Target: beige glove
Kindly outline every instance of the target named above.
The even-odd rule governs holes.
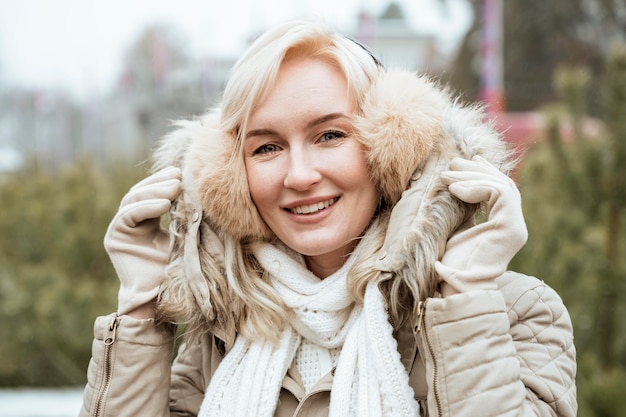
[[[448,240],[443,258],[434,266],[442,279],[458,291],[462,292],[479,289],[497,289],[495,278],[504,273],[510,261],[526,242],[528,235],[522,212],[520,194],[514,182],[483,158],[476,155],[471,161],[458,158],[453,159],[450,165],[450,171],[446,171],[441,174],[442,181],[453,195],[468,203],[487,202],[487,220],[456,233]]]
[[[125,314],[149,302],[157,296],[159,287],[164,277],[164,269],[169,260],[169,238],[167,232],[160,227],[160,218],[171,208],[171,201],[177,197],[181,190],[181,172],[179,168],[169,167],[152,175],[134,185],[122,200],[119,210],[109,226],[104,239],[104,245],[121,282],[118,298],[118,314]]]

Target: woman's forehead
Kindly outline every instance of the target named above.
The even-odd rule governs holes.
[[[259,101],[249,116],[249,123],[256,124],[268,119],[283,118],[287,115],[291,115],[305,112],[315,117],[337,113],[351,114],[353,109],[353,101],[349,94],[346,77],[338,70],[324,61],[307,58],[286,62],[280,69],[274,84],[263,99]]]

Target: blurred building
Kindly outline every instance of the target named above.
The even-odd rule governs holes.
[[[6,159],[6,149],[11,149],[13,154],[9,159],[13,160],[17,157],[22,165],[26,159],[31,160],[41,169],[53,168],[64,163],[73,162],[82,145],[83,138],[80,134],[80,109],[70,101],[66,95],[52,91],[17,91],[6,91],[0,98],[0,144],[4,149]]]
[[[21,155],[33,159],[38,168],[53,169],[87,154],[97,163],[106,163],[119,160],[134,164],[145,161],[156,141],[170,130],[173,121],[201,114],[218,100],[235,60],[211,58],[201,61],[186,59],[181,52],[184,48],[171,39],[168,28],[150,27],[136,42],[127,55],[124,70],[115,89],[106,97],[93,97],[79,106],[63,96],[53,92],[21,92],[0,97],[3,103],[0,107],[0,144],[14,148]],[[440,73],[445,67],[445,57],[438,51],[435,37],[431,34],[417,32],[411,28],[403,11],[397,4],[391,3],[380,16],[372,16],[364,12],[359,15],[357,33],[349,35],[370,48],[375,56],[387,66],[397,66],[423,73]]]
[[[84,122],[92,124],[93,128],[86,127],[86,132],[93,132],[86,139],[92,143],[91,148],[110,158],[116,155],[140,155],[145,158],[155,141],[170,129],[172,121],[201,114],[217,100],[228,78],[229,72],[234,63],[233,59],[209,59],[199,62],[190,62],[184,66],[173,67],[167,64],[169,50],[163,45],[158,45],[158,59],[152,63],[156,68],[140,73],[125,74],[121,77],[118,91],[85,116]],[[357,30],[352,36],[371,49],[375,56],[388,66],[398,66],[420,72],[437,72],[443,70],[445,63],[443,55],[437,51],[435,36],[428,34],[418,33],[411,29],[403,12],[397,4],[391,3],[379,17],[373,17],[365,13],[360,14]],[[159,75],[150,81],[149,74]],[[116,138],[112,142],[106,138]]]
[[[355,37],[358,41],[370,48],[372,52],[384,65],[392,67],[399,67],[422,73],[438,73],[444,69],[446,64],[444,55],[438,50],[435,35],[428,33],[420,33],[411,28],[405,14],[398,3],[391,2],[380,16],[375,17],[364,11],[359,14],[357,30]]]

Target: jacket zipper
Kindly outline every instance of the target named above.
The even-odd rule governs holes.
[[[104,377],[103,382],[98,394],[93,416],[96,417],[100,416],[102,409],[105,397],[108,391],[111,382],[112,366],[111,362],[112,348],[113,343],[116,341],[116,335],[119,324],[119,317],[113,317],[109,323],[108,330],[108,334],[104,341],[104,360],[103,358],[104,366]]]
[[[426,305],[426,301],[419,301],[418,306],[418,318],[417,333],[421,332],[423,327],[423,332],[426,343],[430,356],[432,360],[433,368],[433,393],[437,409],[437,415],[440,417],[442,416],[441,400],[439,396],[438,385],[437,386],[438,376],[438,366],[437,361],[434,354],[430,339],[428,334],[427,327],[422,325],[425,318]]]

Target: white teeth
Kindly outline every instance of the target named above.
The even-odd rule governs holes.
[[[291,212],[297,214],[311,214],[326,208],[334,204],[337,200],[337,198],[333,198],[325,201],[309,205],[295,207],[290,209]]]

